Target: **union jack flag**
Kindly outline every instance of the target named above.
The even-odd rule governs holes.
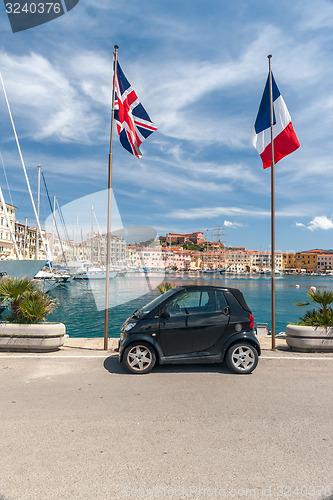
[[[139,148],[144,140],[157,129],[151,120],[145,109],[139,101],[137,95],[128,81],[121,68],[117,60],[117,67],[115,73],[115,93],[114,114],[120,141],[123,147],[138,158],[143,157]]]

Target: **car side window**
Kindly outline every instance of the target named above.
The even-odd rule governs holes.
[[[216,310],[215,295],[214,290],[204,291],[186,291],[174,299],[167,305],[167,309],[171,316],[179,315],[200,313],[209,312],[213,312]]]
[[[217,290],[216,293],[217,310],[220,311],[222,311],[227,305],[228,307],[228,303],[225,297],[223,292],[221,290]]]

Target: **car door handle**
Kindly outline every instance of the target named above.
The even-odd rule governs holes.
[[[227,306],[222,309],[222,313],[227,316],[230,316],[230,310],[229,306]]]

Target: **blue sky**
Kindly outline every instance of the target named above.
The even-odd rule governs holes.
[[[124,226],[152,226],[162,235],[169,231],[186,232],[222,227],[227,245],[266,250],[270,250],[270,171],[262,169],[260,157],[251,144],[251,136],[268,71],[267,55],[271,52],[274,76],[288,108],[301,146],[296,152],[280,161],[276,167],[276,250],[287,251],[333,247],[333,66],[330,61],[333,45],[333,2],[321,0],[272,1],[178,0],[127,0],[126,5],[117,1],[81,0],[75,8],[64,16],[38,27],[13,35],[2,3],[0,7],[0,66],[32,186],[36,194],[37,164],[42,165],[51,195],[56,195],[61,206],[106,188],[107,181],[113,46],[119,44],[119,60],[123,70],[158,129],[140,146],[144,157],[137,159],[124,150],[114,135],[113,189]],[[33,226],[33,216],[2,91],[0,97],[0,147],[7,173],[13,204],[20,207],[16,217],[23,222],[26,215]],[[49,216],[48,203],[44,194],[41,204],[41,223]],[[0,164],[0,181],[6,200],[10,202],[3,170]]]

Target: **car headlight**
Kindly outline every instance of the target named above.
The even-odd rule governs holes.
[[[130,330],[137,324],[135,323],[129,323],[124,327],[124,331],[128,332]]]

